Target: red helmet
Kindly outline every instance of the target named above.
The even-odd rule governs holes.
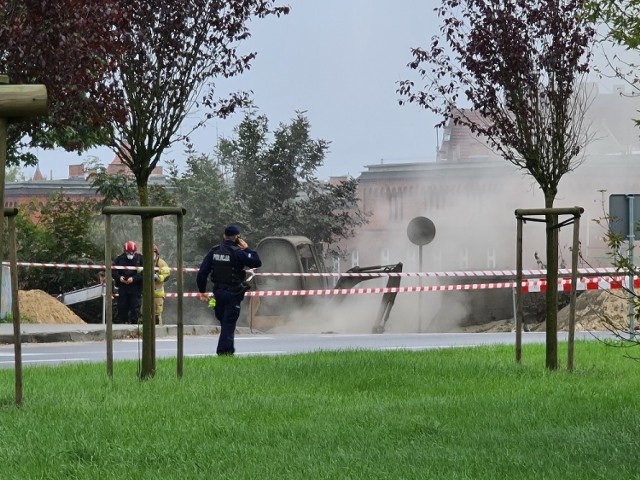
[[[158,246],[154,244],[153,247],[153,252],[157,254],[159,253],[159,251]]]
[[[124,252],[129,253],[135,253],[137,250],[137,246],[135,242],[131,241],[127,241],[124,245]]]

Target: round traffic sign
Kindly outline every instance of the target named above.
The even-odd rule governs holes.
[[[420,216],[412,219],[409,223],[407,229],[407,234],[409,239],[413,244],[421,246],[428,244],[434,239],[436,231],[434,223],[430,219]]]

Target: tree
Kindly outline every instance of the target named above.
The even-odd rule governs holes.
[[[60,0],[55,2],[0,0],[0,73],[7,74],[12,83],[41,83],[46,85],[49,105],[48,116],[14,123],[10,126],[9,137],[8,164],[16,165],[20,162],[33,166],[38,161],[33,154],[19,150],[23,146],[50,148],[61,146],[67,150],[80,152],[105,140],[105,128],[112,119],[124,117],[123,99],[112,83],[104,82],[106,73],[115,69],[115,56],[123,50],[129,26],[127,10],[118,8],[119,0]]]
[[[588,2],[587,7],[592,21],[603,23],[606,29],[605,34],[606,39],[611,40],[614,44],[624,46],[631,50],[637,50],[640,46],[640,0],[600,0]]]
[[[141,207],[149,206],[148,179],[164,152],[173,144],[188,139],[188,135],[178,132],[187,114],[198,108],[204,108],[203,119],[193,127],[198,127],[214,116],[224,117],[246,102],[247,94],[233,93],[228,99],[218,100],[215,88],[215,79],[235,77],[249,68],[255,53],[241,54],[237,46],[251,35],[247,24],[252,18],[288,14],[289,6],[275,6],[272,0],[190,0],[179,2],[152,0],[141,2],[119,1],[120,7],[130,19],[130,34],[126,39],[126,51],[117,59],[116,68],[110,79],[125,101],[126,117],[113,120],[108,143],[134,174]],[[150,299],[153,295],[151,285],[153,229],[152,218],[142,216],[142,239],[145,276],[143,298]],[[143,364],[139,377],[146,378],[154,375],[155,359],[148,341],[143,341]],[[143,322],[149,333],[153,327],[153,317],[144,310]]]
[[[131,175],[124,172],[108,173],[107,168],[96,159],[91,159],[84,164],[86,170],[90,172],[88,178],[92,186],[102,199],[96,203],[97,211],[101,212],[104,207],[109,205],[122,206],[134,206],[139,204],[135,179]],[[119,255],[121,246],[125,241],[132,239],[132,232],[139,228],[138,219],[130,216],[117,216],[112,219],[111,230],[113,238],[112,244],[114,248],[112,255]],[[176,206],[175,195],[162,185],[154,184],[149,187],[149,195],[151,204],[159,206]]]
[[[184,220],[184,249],[183,253],[185,262],[199,263],[204,255],[220,238],[225,226],[234,221],[234,207],[231,187],[225,182],[220,164],[206,155],[191,155],[186,161],[186,170],[180,175],[175,165],[171,167],[169,181],[175,195],[179,202],[189,213]],[[171,252],[166,253],[171,257]]]
[[[141,206],[148,205],[147,181],[165,150],[175,143],[188,140],[188,135],[178,132],[184,120],[194,108],[204,108],[203,119],[192,128],[197,128],[214,116],[225,116],[233,112],[236,107],[245,103],[247,95],[241,92],[232,94],[228,99],[216,99],[214,80],[222,77],[229,78],[240,74],[249,68],[255,53],[239,54],[237,44],[250,36],[247,24],[252,17],[262,17],[273,14],[279,15],[288,13],[289,7],[274,6],[272,1],[256,0],[219,1],[215,0],[192,0],[185,2],[169,2],[158,0],[131,3],[123,0],[121,6],[131,18],[131,33],[126,50],[118,60],[112,79],[126,103],[126,117],[112,121],[112,135],[109,143],[135,176]]]
[[[624,47],[633,59],[640,50],[640,0],[602,0],[588,2],[588,8],[591,20],[602,23],[604,32],[603,45],[608,46]],[[626,272],[630,280],[638,274],[638,269],[633,260],[623,248],[623,243],[630,241],[626,236],[614,232],[609,223],[614,220],[608,215],[596,222],[606,228],[605,237],[609,246],[612,265],[622,272]],[[631,88],[632,96],[640,95],[640,77],[637,63],[626,59],[621,55],[607,56],[614,77],[623,81]],[[613,318],[603,315],[603,319],[610,330],[623,344],[630,343],[636,345],[640,343],[637,335],[630,331],[629,336],[621,335],[618,326],[618,319]],[[636,291],[626,288],[626,293],[633,307],[635,327],[640,324],[640,297]],[[635,125],[640,127],[640,119],[634,119]],[[637,224],[634,229],[639,229]]]
[[[603,24],[603,34],[602,43],[605,47],[610,46],[623,47],[626,51],[631,53],[630,58],[634,58],[640,50],[640,0],[602,0],[588,2],[587,6],[591,21]],[[638,75],[638,63],[629,60],[622,54],[608,55],[605,50],[605,55],[613,72],[613,76],[625,82],[632,90],[632,95],[636,96],[640,94],[640,75]],[[635,119],[636,126],[640,126],[640,120]]]
[[[24,173],[18,166],[13,166],[6,169],[5,179],[6,183],[19,182],[27,181],[26,180]]]
[[[352,236],[356,227],[366,223],[366,215],[358,209],[356,196],[357,180],[349,179],[334,185],[318,181],[314,174],[322,164],[329,145],[328,141],[312,139],[310,133],[311,125],[303,112],[298,112],[289,124],[281,124],[273,133],[273,142],[269,143],[269,127],[267,117],[248,111],[236,129],[234,138],[221,140],[218,149],[221,163],[228,169],[233,181],[234,196],[238,204],[237,222],[242,223],[252,243],[271,235],[304,235],[316,242],[336,243],[339,239]]]
[[[40,207],[32,202],[16,216],[18,257],[29,262],[38,262],[80,264],[102,264],[103,250],[96,237],[95,202],[91,200],[79,201],[66,197],[62,191],[50,196],[45,204]],[[21,272],[19,289],[39,289],[53,295],[57,295],[97,283],[98,270],[82,269],[57,269],[32,267]],[[102,301],[73,306],[74,312],[87,321],[91,321],[100,315]]]
[[[442,125],[447,121],[469,127],[472,132],[482,137],[507,160],[525,171],[536,180],[545,197],[545,208],[553,208],[561,177],[579,165],[589,135],[583,122],[589,98],[582,81],[589,70],[590,50],[594,36],[594,29],[585,14],[583,0],[509,0],[500,2],[492,0],[446,0],[435,10],[442,21],[439,35],[433,37],[429,49],[413,48],[413,60],[408,66],[419,73],[425,84],[418,88],[411,79],[400,82],[398,91],[404,102],[414,102],[443,117]],[[546,298],[547,328],[546,366],[550,369],[557,369],[557,290],[549,287]],[[556,285],[558,274],[557,215],[547,215],[547,278],[550,285]],[[472,109],[457,107],[461,101],[466,101]]]

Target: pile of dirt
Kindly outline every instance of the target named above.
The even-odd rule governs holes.
[[[628,328],[628,302],[626,292],[615,290],[586,291],[576,298],[575,321],[575,331],[602,331],[614,329],[623,330]],[[558,312],[558,330],[568,330],[570,306],[567,306]],[[535,327],[534,331],[545,331],[546,321]]]
[[[576,299],[575,326],[575,331],[592,331],[627,330],[629,326],[628,315],[628,300],[624,292],[618,290],[602,291],[590,291],[581,293]],[[458,332],[476,333],[487,332],[508,332],[514,330],[514,319],[497,320],[475,325],[471,325],[452,330]],[[558,311],[558,331],[568,331],[569,313],[571,307],[567,306]],[[546,321],[538,324],[527,324],[531,331],[542,332],[546,330]]]
[[[23,291],[21,289],[18,293],[18,300],[21,322],[28,323],[55,324],[83,324],[86,323],[65,305],[54,297],[41,290],[29,290]]]

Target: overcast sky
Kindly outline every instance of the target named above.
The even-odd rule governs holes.
[[[219,84],[221,95],[230,89],[252,90],[254,102],[260,113],[268,117],[272,129],[294,117],[296,110],[305,111],[312,127],[312,137],[331,141],[330,150],[318,174],[319,178],[348,174],[357,177],[369,164],[399,162],[434,161],[436,145],[435,125],[439,119],[425,110],[413,105],[398,106],[397,81],[415,76],[405,65],[411,60],[410,47],[426,46],[438,27],[433,8],[440,3],[435,0],[288,0],[291,10],[289,16],[252,21],[252,37],[242,48],[259,52],[250,71],[224,84]],[[79,156],[75,153],[38,151],[41,172],[48,177],[67,178],[69,164],[81,163],[88,155],[96,155],[105,165],[114,158],[109,149],[96,149]],[[192,137],[197,152],[210,153],[219,137],[230,136],[241,118],[240,113],[226,120],[212,119],[208,126]],[[180,146],[176,146],[164,157],[184,162],[184,154]],[[27,177],[32,176],[36,168],[25,168]]]

